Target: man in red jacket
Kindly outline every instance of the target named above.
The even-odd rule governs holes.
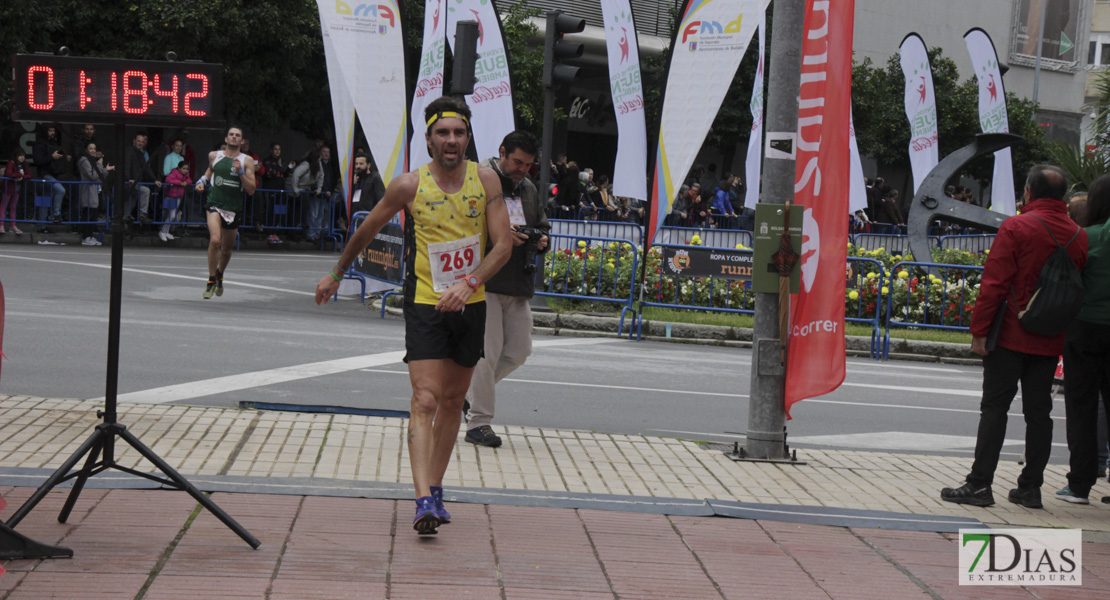
[[[1030,170],[1024,191],[1025,204],[1021,215],[1006,219],[1000,227],[986,262],[971,323],[972,351],[983,356],[984,379],[974,463],[963,487],[941,489],[941,500],[986,507],[994,504],[991,486],[1005,436],[1008,411],[1021,383],[1023,412],[1026,424],[1026,462],[1016,488],[1009,492],[1009,501],[1031,508],[1042,508],[1040,489],[1050,453],[1053,428],[1050,413],[1052,407],[1051,388],[1056,366],[1064,344],[1064,335],[1049,337],[1029,333],[1019,324],[1018,315],[1032,297],[1042,267],[1057,246],[1052,237],[1065,243],[1076,235],[1077,226],[1068,216],[1064,197],[1067,187],[1063,173],[1055,167],[1039,165]],[[1086,263],[1088,242],[1086,232],[1079,228],[1079,234],[1067,248],[1068,255],[1081,270]],[[995,348],[987,350],[986,340],[997,311],[1005,310]]]

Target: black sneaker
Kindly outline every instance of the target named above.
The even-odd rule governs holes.
[[[468,414],[471,407],[469,401],[464,398],[464,401],[462,411],[462,416],[464,423],[469,423]]]
[[[144,213],[140,213],[138,219],[142,224],[148,224],[152,223],[152,218],[148,214]]]
[[[976,486],[970,483],[966,483],[958,488],[943,488],[940,495],[942,500],[945,501],[960,504],[966,504],[983,507],[991,506],[995,503],[990,486]]]
[[[493,447],[495,448],[502,445],[502,441],[500,437],[495,434],[489,425],[482,426],[468,430],[464,441],[481,446]]]
[[[1008,499],[1010,502],[1024,506],[1028,508],[1043,508],[1041,497],[1040,488],[1019,488],[1011,489],[1008,495]]]

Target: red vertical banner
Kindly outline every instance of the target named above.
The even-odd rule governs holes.
[[[849,212],[850,168],[849,136],[854,8],[855,0],[806,0],[796,157],[795,203],[805,207],[804,215],[791,215],[791,220],[803,218],[803,236],[800,292],[791,298],[791,316],[788,338],[785,402],[787,416],[794,402],[832,392],[843,382],[845,374],[845,281],[847,218]]]

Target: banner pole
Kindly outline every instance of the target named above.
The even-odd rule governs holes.
[[[779,293],[756,293],[754,319],[751,388],[745,449],[748,458],[765,459],[785,459],[785,366],[779,320]],[[766,140],[775,139],[774,132],[792,137],[797,131],[798,107],[804,26],[805,0],[777,0],[774,5],[767,85],[768,95],[766,110]],[[795,160],[791,158],[765,158],[762,169],[764,201],[783,204],[792,203],[795,183]],[[795,150],[791,147],[789,154],[793,156]]]

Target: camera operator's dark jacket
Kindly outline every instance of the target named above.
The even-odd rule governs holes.
[[[509,259],[499,272],[489,279],[485,284],[485,291],[509,296],[530,297],[534,296],[534,287],[533,276],[524,273],[524,263],[525,245],[515,246]],[[519,193],[527,226],[550,232],[550,227],[538,190],[533,182],[527,176],[518,186]],[[497,164],[497,159],[492,158],[482,163],[500,173]],[[542,264],[537,270],[542,274]],[[544,252],[538,252],[536,256],[542,256]],[[510,194],[505,192],[506,197]]]

